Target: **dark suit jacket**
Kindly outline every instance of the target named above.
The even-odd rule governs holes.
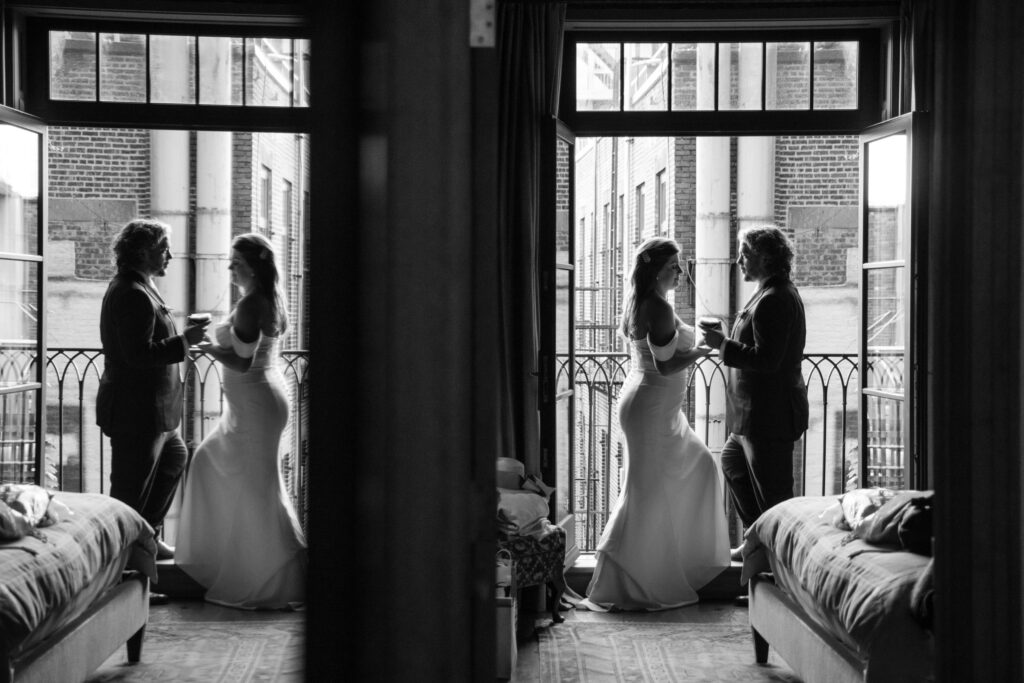
[[[801,369],[806,333],[804,306],[797,289],[785,275],[770,278],[765,284],[760,297],[755,297],[736,320],[732,333],[722,346],[722,361],[729,369],[727,400],[729,429],[734,433],[752,438],[797,440],[808,426],[808,409],[807,392]]]
[[[141,273],[126,271],[115,276],[110,283],[102,303],[100,326],[105,365],[97,396],[97,423],[106,434],[155,433],[176,429],[180,422],[182,399],[182,385],[177,364],[184,359],[187,349],[186,339],[178,334],[172,317],[156,291],[146,284]]]

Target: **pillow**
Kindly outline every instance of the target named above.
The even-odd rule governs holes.
[[[73,514],[67,506],[53,498],[53,494],[42,487],[30,484],[2,484],[0,488],[0,540],[14,540],[30,535],[42,539],[46,538],[35,529],[52,525]]]
[[[13,509],[5,503],[0,500],[0,541],[17,540],[26,536],[38,534],[33,524],[27,519],[23,513]]]
[[[2,484],[0,488],[0,501],[4,502],[13,510],[21,513],[32,526],[39,526],[47,524],[44,520],[52,495],[42,487],[29,484]]]
[[[931,554],[931,492],[913,491],[899,491],[867,518],[860,526],[853,530],[854,536],[872,544],[894,546],[927,555]]]
[[[889,499],[894,495],[891,490],[882,488],[872,488],[868,489],[857,489],[843,494],[840,499],[843,515],[841,522],[837,520],[835,524],[839,529],[855,531]]]
[[[520,490],[498,489],[499,496],[497,513],[500,521],[519,529],[523,529],[534,523],[539,519],[546,518],[549,512],[549,508],[546,498],[531,491]]]

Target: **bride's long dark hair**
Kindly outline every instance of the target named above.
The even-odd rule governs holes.
[[[640,301],[654,289],[658,273],[668,260],[679,253],[679,248],[674,240],[663,237],[655,237],[647,240],[638,247],[630,280],[630,287],[625,298],[620,329],[620,333],[628,340],[632,338],[631,332],[636,326],[636,316]]]
[[[273,246],[267,238],[257,233],[248,233],[237,236],[232,243],[232,248],[238,252],[253,271],[257,287],[264,296],[271,302],[275,323],[279,325],[281,333],[287,328],[287,309],[281,289],[279,273],[276,263],[276,258]]]

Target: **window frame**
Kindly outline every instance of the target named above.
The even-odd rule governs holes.
[[[880,90],[880,73],[882,57],[882,39],[878,28],[822,28],[804,29],[761,27],[760,28],[670,29],[566,30],[563,52],[561,83],[571,85],[560,89],[559,118],[579,135],[628,137],[642,130],[644,135],[659,136],[712,135],[856,135],[869,126],[887,118]],[[858,108],[848,110],[780,110],[640,111],[633,110],[607,111],[577,111],[575,100],[576,68],[576,45],[582,43],[680,43],[821,42],[826,41],[857,41],[860,45],[858,53]]]
[[[302,25],[289,26],[258,23],[213,23],[165,22],[32,16],[25,19],[26,42],[24,65],[24,111],[45,120],[49,126],[82,126],[203,130],[229,130],[245,132],[281,132],[308,133],[312,127],[312,102],[307,106],[230,105],[56,100],[49,99],[49,32],[54,31],[76,31],[80,32],[246,38],[285,38],[311,40],[311,32]]]

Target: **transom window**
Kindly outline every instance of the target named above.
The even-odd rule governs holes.
[[[859,41],[804,41],[786,42],[576,43],[576,111],[716,111],[739,110],[855,110],[858,106]]]
[[[257,37],[236,37],[73,31],[49,31],[49,98],[53,100],[208,105],[306,107],[309,99],[309,41],[304,39]]]

